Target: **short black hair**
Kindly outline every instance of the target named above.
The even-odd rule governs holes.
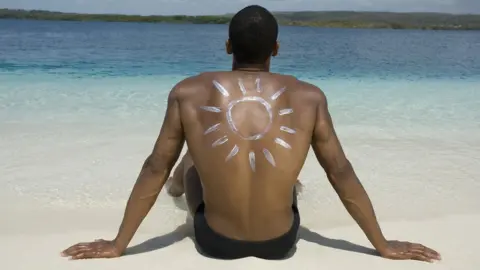
[[[229,27],[229,38],[232,48],[233,54],[237,63],[244,64],[263,64],[271,55],[276,45],[278,34],[278,23],[274,16],[266,9],[257,5],[250,5],[236,13],[231,20]]]

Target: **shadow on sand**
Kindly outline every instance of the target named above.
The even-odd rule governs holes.
[[[193,241],[198,252],[204,256],[207,256],[202,253],[200,249],[196,244],[193,231],[193,221],[188,214],[186,222],[170,233],[160,236],[152,238],[142,243],[127,249],[125,255],[132,255],[150,252],[167,247],[188,237]],[[378,254],[375,250],[343,240],[327,238],[300,225],[297,241],[302,240],[320,245],[326,247],[346,251],[370,255],[374,256],[378,256]],[[184,200],[176,199],[173,202],[181,209],[186,209],[186,207]],[[291,258],[296,252],[296,248],[294,248],[286,259]]]

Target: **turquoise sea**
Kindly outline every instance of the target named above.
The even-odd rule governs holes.
[[[149,152],[162,123],[168,92],[177,81],[203,71],[230,69],[232,59],[223,51],[228,29],[226,25],[180,25],[166,24],[0,20],[0,150],[0,160],[8,160],[1,166],[3,191],[15,196],[23,194],[61,204],[74,203],[86,204],[92,201],[122,206],[144,158]],[[369,181],[390,175],[377,170],[390,166],[400,173],[416,155],[428,162],[428,153],[441,154],[447,148],[464,156],[477,154],[468,150],[480,146],[480,31],[428,31],[406,30],[330,29],[299,27],[281,27],[279,39],[281,46],[279,54],[272,62],[272,71],[292,74],[317,85],[326,92],[336,127],[348,154],[359,166],[360,174],[368,176]],[[307,167],[304,180],[317,178],[319,167]],[[431,169],[441,166],[457,166],[452,158],[442,163],[432,162]],[[469,159],[462,164],[472,166],[480,160]],[[66,183],[76,183],[74,189]],[[431,202],[442,203],[443,198]]]
[[[0,122],[41,121],[51,119],[62,121],[75,121],[92,117],[110,117],[120,120],[131,117],[154,117],[162,112],[167,92],[178,80],[206,70],[224,70],[230,67],[231,59],[224,51],[224,43],[227,36],[227,25],[185,25],[129,23],[27,21],[0,20]],[[455,127],[479,128],[480,68],[480,31],[365,30],[361,29],[329,29],[298,27],[282,27],[280,34],[281,51],[273,62],[273,71],[292,74],[318,85],[328,94],[333,112],[337,115],[341,124],[350,125],[363,124],[380,126],[404,124],[441,125],[451,124]]]
[[[224,70],[230,67],[231,59],[224,51],[224,43],[227,36],[227,25],[188,25],[90,22],[62,22],[1,20],[0,28],[0,120],[5,122],[39,120],[50,118],[72,121],[76,118],[101,115],[115,117],[142,117],[162,112],[167,91],[180,79],[207,70]],[[273,60],[273,71],[292,74],[318,85],[327,93],[333,110],[348,124],[363,122],[382,126],[397,118],[422,125],[451,123],[479,128],[480,68],[480,31],[442,31],[331,29],[296,27],[282,27],[280,34],[281,49],[279,56]]]

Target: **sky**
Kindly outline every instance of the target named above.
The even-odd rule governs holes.
[[[480,14],[480,0],[259,0],[255,1],[251,0],[0,0],[0,8],[25,9],[36,9],[67,12],[90,13],[109,13],[151,15],[170,15],[174,14],[197,15],[234,13],[247,5],[256,4],[263,6],[272,11],[305,11],[310,10],[314,11],[335,10],[376,11],[411,12],[435,12],[458,13],[471,13]]]

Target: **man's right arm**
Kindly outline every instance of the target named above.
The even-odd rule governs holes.
[[[359,225],[378,252],[385,258],[401,260],[410,259],[431,262],[442,259],[440,254],[434,250],[427,247],[421,244],[415,243],[395,241],[387,241],[383,235],[376,218],[372,204],[365,190],[356,175],[351,164],[346,157],[336,134],[328,108],[326,96],[315,86],[319,97],[317,107],[315,124],[312,139],[312,146],[319,162],[324,169],[331,184],[339,196],[346,209]]]
[[[328,108],[327,101],[325,96],[318,88],[319,94],[319,98],[317,107],[315,125],[312,138],[312,147],[319,162],[326,172],[328,179],[343,203],[347,210],[364,232],[377,251],[381,253],[387,248],[387,241],[383,235],[376,218],[372,204],[366,192],[355,173],[353,168],[346,156],[336,134]]]

